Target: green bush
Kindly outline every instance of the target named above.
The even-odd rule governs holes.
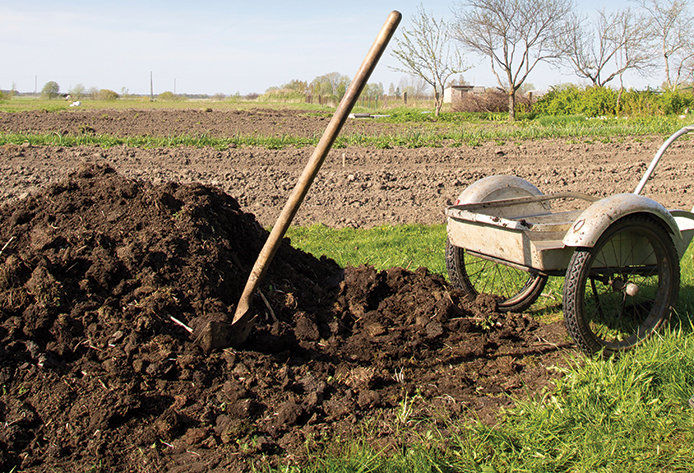
[[[617,104],[617,98],[618,94],[615,90],[603,87],[580,87],[573,84],[554,88],[544,95],[535,103],[533,108],[535,112],[540,115],[571,115],[580,114],[590,116],[598,116],[614,114]]]
[[[581,98],[577,112],[592,116],[598,116],[614,114],[617,106],[617,102],[618,92],[612,89],[603,87],[588,87],[585,91]]]
[[[174,93],[170,91],[167,91],[160,93],[157,97],[158,100],[163,101],[179,101],[183,100],[183,97]]]
[[[664,114],[679,114],[684,112],[688,109],[691,108],[694,103],[694,94],[690,91],[673,91],[669,90],[664,92],[660,97],[661,109]]]
[[[620,103],[619,110],[621,114],[632,116],[644,116],[663,115],[659,94],[652,90],[640,91],[630,89],[623,92]]]
[[[49,81],[43,87],[41,92],[42,96],[49,99],[53,99],[58,97],[60,88],[58,83],[54,81]]]
[[[639,91],[632,89],[623,91],[620,99],[618,90],[604,87],[581,87],[574,85],[567,85],[554,88],[538,100],[533,107],[533,114],[538,115],[571,115],[600,116],[621,114],[635,116],[681,114],[690,108],[694,107],[694,94],[688,90],[658,92],[653,90]]]
[[[97,100],[111,101],[115,100],[119,98],[119,96],[115,91],[107,89],[102,89],[97,92],[96,93],[94,98]]]
[[[579,92],[579,88],[573,85],[559,86],[551,88],[548,92],[538,99],[533,108],[536,114],[541,115],[567,115],[571,113],[572,104],[578,100]]]

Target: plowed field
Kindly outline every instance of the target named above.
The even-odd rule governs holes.
[[[196,338],[201,326],[231,313],[267,232],[310,153],[310,148],[261,149],[44,147],[5,145],[0,148],[0,292],[0,467],[25,471],[88,470],[97,467],[107,471],[243,471],[253,466],[308,461],[311,442],[359,434],[365,422],[372,427],[373,442],[387,449],[390,429],[404,416],[402,401],[416,397],[425,410],[477,416],[490,422],[513,397],[539,391],[557,375],[553,369],[572,349],[561,324],[541,324],[524,314],[498,314],[494,299],[483,295],[473,300],[426,270],[342,268],[328,258],[316,258],[284,243],[262,288],[267,300],[254,308],[260,317],[248,342],[240,347],[209,350]],[[547,191],[571,190],[603,195],[631,191],[662,140],[654,138],[604,143],[549,140],[464,147],[411,149],[346,148],[333,150],[295,221],[300,225],[369,226],[382,224],[443,222],[443,209],[469,184],[490,174],[516,174]],[[164,134],[180,132],[177,117],[204,117],[213,112],[107,112],[109,119],[85,112],[1,115],[4,131],[77,133],[86,125],[102,134]],[[691,143],[676,143],[648,191],[667,206],[690,207]],[[322,131],[323,119],[289,112],[242,112],[236,127],[201,121],[206,130],[224,135],[280,127],[311,136]],[[359,121],[362,133],[381,133],[381,125]]]

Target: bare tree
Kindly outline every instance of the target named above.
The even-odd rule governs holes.
[[[668,89],[675,89],[694,72],[694,18],[687,12],[690,5],[690,0],[640,0],[640,5],[647,11],[650,21],[650,31],[661,52],[665,70],[665,83]]]
[[[69,92],[69,93],[72,99],[76,100],[80,100],[84,97],[86,90],[85,86],[83,84],[79,83],[78,82]]]
[[[410,24],[395,41],[395,48],[392,53],[401,66],[392,69],[421,78],[434,89],[435,114],[438,118],[442,106],[444,89],[451,76],[463,72],[469,68],[464,66],[462,58],[458,51],[452,48],[448,24],[443,20],[438,20],[430,15],[420,4],[415,16],[411,19]]]
[[[554,38],[563,33],[560,26],[571,10],[572,5],[570,0],[469,0],[460,4],[455,12],[457,19],[455,35],[467,50],[487,57],[500,86],[508,95],[509,121],[515,120],[516,93],[539,62],[557,60],[561,55],[561,50],[557,46]]]
[[[648,28],[643,27],[643,20],[637,17],[630,9],[608,13],[603,10],[598,12],[597,21],[591,22],[586,18],[571,14],[562,34],[557,37],[558,47],[565,51],[564,59],[579,77],[590,80],[594,86],[602,87],[628,70],[636,70],[643,73],[653,65]]]
[[[411,97],[420,97],[429,95],[427,89],[430,87],[429,84],[419,77],[411,75],[406,75],[401,77],[398,83],[398,87],[401,93],[407,93]]]

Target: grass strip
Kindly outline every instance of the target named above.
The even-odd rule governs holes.
[[[348,146],[372,147],[386,149],[397,147],[415,148],[453,146],[477,146],[487,142],[501,143],[508,141],[561,138],[566,139],[598,139],[604,142],[610,142],[619,137],[672,134],[688,122],[684,119],[673,116],[647,119],[563,120],[543,120],[539,119],[511,124],[468,123],[460,127],[427,123],[415,129],[410,128],[394,134],[376,135],[354,133],[338,137],[334,146],[339,149]],[[237,135],[229,137],[215,137],[206,135],[150,136],[126,136],[83,134],[62,134],[53,132],[41,134],[21,133],[0,133],[0,145],[28,143],[37,146],[81,146],[90,145],[108,148],[114,146],[126,146],[146,148],[191,146],[224,149],[241,146],[252,146],[274,149],[315,146],[320,136],[305,137],[289,135],[274,136],[252,135]]]
[[[267,136],[237,136],[226,138],[211,137],[206,135],[183,135],[166,137],[146,136],[124,136],[81,134],[60,134],[55,132],[44,134],[34,134],[10,133],[0,134],[0,145],[9,144],[20,145],[26,143],[35,146],[61,146],[65,147],[84,146],[99,146],[105,148],[117,146],[124,146],[144,148],[177,147],[187,146],[200,148],[209,147],[220,149],[226,149],[239,146],[256,146],[271,149],[278,149],[293,146],[310,146],[316,144],[318,139],[286,136],[273,137]]]

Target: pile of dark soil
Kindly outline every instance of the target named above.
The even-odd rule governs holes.
[[[235,199],[214,188],[197,185],[157,185],[123,178],[107,167],[87,167],[41,193],[0,209],[0,382],[0,470],[16,467],[26,470],[185,471],[242,470],[257,461],[301,461],[307,440],[354,433],[364,418],[393,419],[403,396],[419,395],[427,403],[457,412],[472,408],[484,416],[511,402],[507,395],[544,386],[551,377],[541,361],[556,355],[556,345],[546,342],[552,331],[523,316],[497,314],[491,298],[466,299],[442,279],[422,269],[412,272],[397,268],[381,272],[368,267],[342,269],[327,258],[316,259],[284,242],[261,289],[267,301],[256,307],[261,319],[245,346],[205,353],[187,329],[231,313],[266,234],[252,215],[241,211]]]

